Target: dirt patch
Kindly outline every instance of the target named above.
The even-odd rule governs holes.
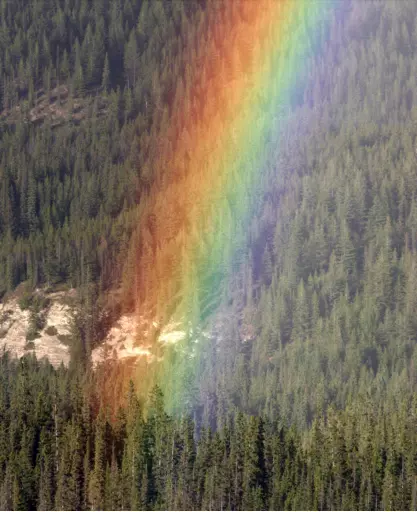
[[[5,120],[9,124],[16,124],[17,121],[22,120],[36,124],[41,124],[48,119],[52,127],[60,126],[65,123],[71,121],[78,123],[87,117],[89,109],[96,97],[97,99],[97,108],[96,113],[97,117],[102,117],[106,115],[107,111],[108,101],[99,89],[90,92],[92,96],[82,97],[75,97],[71,98],[67,85],[64,84],[51,90],[48,95],[43,89],[38,91],[34,106],[29,109],[26,100],[22,99],[21,104],[10,109],[3,110],[0,114],[0,119]]]
[[[22,310],[19,303],[27,290],[21,290],[14,297],[0,304],[0,348],[6,347],[13,355],[20,357],[29,351],[34,352],[39,359],[46,357],[54,366],[58,366],[62,363],[68,366],[70,357],[68,343],[71,336],[72,307],[64,302],[74,299],[75,290],[70,290],[66,292],[57,292],[45,295],[42,290],[35,290],[29,301],[30,305]],[[42,318],[42,322],[37,325],[37,329],[33,331],[33,301],[36,306],[36,314]]]
[[[138,340],[138,332],[143,332],[147,333],[149,330],[149,324],[143,319],[133,315],[123,315],[118,320],[111,328],[102,344],[94,349],[92,353],[92,359],[93,367],[111,360],[119,361],[132,360],[138,361],[143,358],[151,361],[154,357],[146,338],[142,340]]]

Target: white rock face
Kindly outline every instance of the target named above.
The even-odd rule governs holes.
[[[192,356],[196,348],[196,344],[210,338],[210,334],[199,329],[194,334],[191,326],[183,319],[173,319],[162,327],[155,320],[133,314],[127,314],[120,317],[110,330],[102,343],[92,351],[92,366],[96,367],[103,362],[112,361],[127,362],[135,364],[145,360],[150,363],[160,361],[163,356],[163,347],[169,347]],[[45,326],[39,333],[39,337],[28,344],[26,337],[29,327],[31,311],[21,309],[17,299],[13,298],[0,304],[0,349],[5,347],[16,357],[21,357],[28,353],[34,353],[38,359],[45,357],[57,368],[62,362],[67,367],[70,360],[70,353],[66,338],[71,336],[72,309],[68,304],[68,300],[76,296],[75,290],[45,294],[49,301],[49,306],[41,312],[45,319]],[[183,343],[188,339],[191,344]]]
[[[158,332],[159,325],[156,321],[146,319],[144,316],[130,315],[123,315],[110,330],[106,338],[101,345],[93,350],[92,355],[92,363],[94,367],[106,361],[122,361],[127,360],[134,364],[146,358],[147,362],[151,362],[161,360],[161,352],[158,356],[153,350],[153,347],[175,346],[188,337],[192,338],[192,332],[190,328],[187,331],[183,321],[171,321],[167,324]],[[193,350],[182,347],[182,350]],[[197,338],[191,340],[197,343]]]
[[[182,322],[176,322],[174,323],[170,323],[165,326],[162,330],[158,338],[158,341],[163,344],[174,344],[185,339],[188,333],[184,330],[184,326]]]
[[[37,358],[40,359],[44,357],[48,358],[51,364],[57,367],[62,363],[67,366],[70,360],[69,347],[62,341],[66,336],[70,335],[70,325],[72,314],[71,308],[61,300],[67,295],[74,295],[74,291],[62,292],[47,295],[51,302],[49,308],[44,311],[46,321],[45,326],[39,333],[39,337],[33,340],[33,346],[27,344],[26,336],[29,326],[29,322],[30,314],[29,310],[22,311],[16,298],[0,304],[0,348],[7,348],[11,353],[17,357],[21,357],[27,353],[34,352]],[[48,334],[50,332],[54,334]]]
[[[153,359],[149,344],[144,340],[138,340],[139,325],[144,324],[144,319],[139,318],[135,315],[123,315],[110,330],[102,344],[92,351],[92,363],[94,367],[105,361],[114,360],[125,360],[129,358],[139,359],[145,357],[149,360]],[[143,333],[147,335],[147,329]]]

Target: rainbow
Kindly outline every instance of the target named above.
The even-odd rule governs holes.
[[[295,93],[308,85],[309,65],[324,45],[326,32],[336,1],[306,0],[228,0],[224,2],[208,2],[210,12],[209,27],[200,40],[189,40],[185,49],[189,56],[187,68],[183,72],[188,80],[178,83],[167,131],[160,137],[153,163],[155,182],[141,211],[140,228],[135,251],[135,283],[129,283],[139,316],[152,318],[158,326],[179,323],[188,333],[176,348],[175,353],[158,373],[158,382],[162,385],[170,410],[178,409],[184,401],[184,388],[190,385],[197,371],[199,352],[204,351],[204,342],[193,343],[197,328],[218,306],[221,299],[219,284],[246,258],[249,223],[260,204],[264,193],[265,181],[264,170],[268,166],[269,142],[277,144]],[[154,350],[161,356],[161,343],[154,342]],[[137,336],[146,338],[140,331]]]

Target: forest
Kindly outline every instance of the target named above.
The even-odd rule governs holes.
[[[217,107],[204,96],[212,81],[213,55],[225,55],[224,68],[232,77],[241,71],[215,29],[220,22],[233,41],[236,18],[248,16],[244,1],[105,0],[0,0],[0,294],[5,300],[21,282],[33,289],[77,288],[79,311],[74,318],[70,368],[55,368],[28,355],[18,361],[3,353],[0,362],[0,509],[28,510],[69,509],[231,510],[318,509],[414,510],[417,506],[417,52],[417,3],[412,0],[347,0],[335,3],[331,20],[319,35],[321,50],[309,49],[305,75],[285,106],[280,139],[268,141],[268,160],[261,177],[263,192],[248,225],[241,226],[232,200],[218,227],[225,233],[247,232],[247,239],[235,259],[228,258],[232,248],[224,246],[216,276],[195,274],[194,267],[214,239],[201,232],[184,186],[200,177],[187,175],[187,154],[176,155],[177,174],[169,168],[175,152],[172,142],[190,127],[197,129]],[[108,403],[100,388],[103,376],[91,370],[89,355],[121,312],[145,311],[166,323],[174,309],[189,308],[184,289],[199,290],[192,298],[192,322],[214,333],[195,359],[174,350],[165,353],[159,372],[168,377],[147,396],[135,377],[122,403]],[[184,230],[202,238],[194,261],[181,261],[181,271],[170,280],[164,274],[161,288],[154,288],[155,272],[167,261],[184,253]],[[123,368],[104,375],[110,388],[123,373]],[[233,175],[231,189],[241,187],[240,175]],[[226,123],[219,125],[219,137],[226,136]],[[170,285],[175,289],[175,302],[168,299]]]
[[[415,510],[417,503],[416,467],[417,459],[416,398],[399,402],[395,411],[381,406],[376,412],[368,397],[341,411],[329,410],[327,415],[316,417],[307,436],[301,436],[293,427],[287,428],[278,417],[272,421],[261,416],[248,416],[239,412],[215,432],[208,427],[200,428],[196,437],[196,425],[192,417],[185,415],[173,417],[165,413],[163,392],[156,386],[151,392],[145,412],[132,383],[125,406],[112,419],[97,393],[88,392],[82,378],[71,376],[65,368],[55,370],[46,362],[40,363],[29,355],[16,362],[3,352],[0,361],[0,415],[0,508],[4,510],[321,510]]]

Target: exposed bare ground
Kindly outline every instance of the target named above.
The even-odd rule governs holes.
[[[9,124],[13,124],[22,118],[27,122],[39,124],[49,119],[53,128],[59,126],[68,121],[79,122],[85,119],[87,115],[88,108],[92,101],[92,97],[82,98],[78,97],[70,98],[68,88],[65,84],[50,90],[49,98],[42,89],[38,92],[35,104],[31,109],[25,107],[25,100],[22,104],[10,109],[3,110],[0,114],[0,118],[4,119]],[[99,96],[97,106],[97,116],[102,116],[106,114],[107,101],[103,96]]]
[[[28,343],[25,337],[28,331],[30,314],[29,310],[22,311],[16,298],[12,298],[0,304],[0,348],[6,347],[15,356],[20,357],[29,352],[34,352],[38,358],[47,357],[52,364],[57,367],[62,363],[67,366],[70,358],[69,348],[65,343],[66,336],[70,336],[70,324],[72,311],[67,299],[74,295],[74,291],[53,293],[46,296],[50,299],[50,305],[44,312],[46,321],[44,327],[39,333],[39,337]]]
[[[111,329],[106,338],[101,345],[93,350],[92,355],[93,368],[110,361],[118,362],[128,361],[135,364],[141,362],[145,358],[147,362],[151,362],[160,360],[160,356],[155,352],[155,348],[171,345],[175,345],[189,337],[196,343],[201,339],[210,337],[209,333],[201,331],[197,333],[192,332],[191,326],[187,327],[186,322],[173,320],[161,328],[157,322],[147,319],[143,316],[131,315],[122,315]]]
[[[92,357],[93,367],[110,360],[117,361],[122,361],[127,359],[138,362],[145,357],[149,363],[157,358],[152,349],[154,339],[158,345],[175,344],[186,337],[186,333],[181,322],[172,322],[166,325],[159,332],[159,326],[157,322],[149,320],[142,316],[130,315],[122,315],[109,332],[106,338],[100,346],[93,350]]]
[[[19,302],[24,293],[24,288],[19,287],[14,294],[0,303],[0,349],[5,347],[16,356],[20,357],[29,352],[34,352],[38,358],[46,357],[56,367],[62,363],[67,366],[70,359],[68,342],[71,335],[70,326],[72,318],[72,309],[71,302],[76,296],[75,290],[46,293],[40,290],[36,292],[45,296],[50,304],[41,311],[45,319],[45,325],[32,342],[28,342],[26,338],[29,329],[30,311],[21,309]],[[92,361],[93,367],[110,362],[124,362],[135,365],[141,361],[149,363],[160,360],[162,353],[154,348],[176,345],[182,350],[193,351],[193,346],[183,347],[180,342],[188,338],[197,344],[204,339],[214,338],[221,343],[221,335],[224,319],[218,319],[218,325],[213,325],[209,332],[200,331],[193,333],[191,327],[184,320],[172,321],[162,327],[156,322],[143,316],[131,314],[121,316],[109,331],[101,344],[92,351]],[[241,342],[251,341],[254,335],[252,326],[246,322],[241,322]]]
[[[140,326],[145,335],[148,334],[149,327],[143,318],[139,318],[135,315],[122,315],[110,330],[102,344],[92,351],[92,363],[94,368],[99,364],[109,360],[119,361],[132,358],[137,359],[145,357],[150,361],[154,357],[151,352],[151,347],[149,343],[146,339],[142,340],[138,338],[138,334]]]

